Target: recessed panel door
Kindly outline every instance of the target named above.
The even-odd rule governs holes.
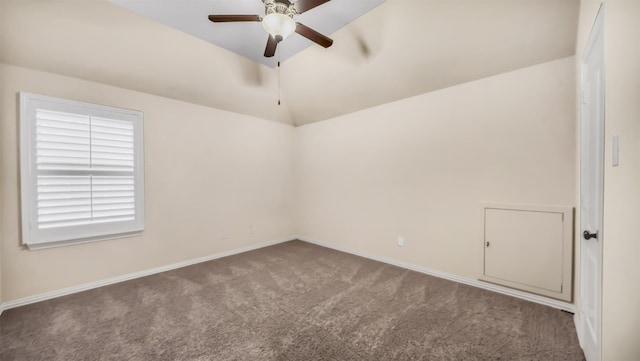
[[[485,276],[516,283],[526,286],[558,293],[562,293],[563,271],[563,238],[564,234],[563,213],[501,209],[485,209]]]

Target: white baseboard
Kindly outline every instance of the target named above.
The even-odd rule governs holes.
[[[475,280],[392,259],[332,245],[303,236],[298,235],[285,237],[268,242],[252,245],[168,265],[133,273],[79,285],[22,298],[0,304],[0,315],[5,310],[96,288],[129,280],[176,269],[216,259],[254,250],[297,239],[306,242],[348,253],[389,264],[437,277],[488,290],[575,313],[575,305],[568,303],[500,286]]]
[[[133,279],[147,276],[184,267],[208,261],[233,255],[258,249],[297,239],[293,236],[290,236],[271,241],[239,248],[210,255],[167,265],[155,268],[105,279],[97,281],[39,294],[18,299],[0,304],[0,314],[5,310],[63,296],[88,290]]]
[[[517,290],[456,275],[431,269],[413,264],[396,260],[390,258],[369,254],[365,252],[357,251],[329,244],[297,234],[295,238],[302,241],[337,250],[343,252],[382,262],[403,268],[464,284],[484,289],[522,299],[573,313],[575,313],[575,305],[565,302]]]

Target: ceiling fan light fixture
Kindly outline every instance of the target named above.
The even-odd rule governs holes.
[[[275,40],[279,42],[283,40],[290,35],[295,32],[296,28],[296,23],[290,16],[283,14],[274,12],[267,15],[263,18],[262,23],[263,27]]]

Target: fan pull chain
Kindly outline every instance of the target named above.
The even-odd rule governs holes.
[[[280,47],[278,47],[277,50],[277,74],[278,80],[277,78],[278,84],[278,105],[281,105],[281,86],[280,67]]]

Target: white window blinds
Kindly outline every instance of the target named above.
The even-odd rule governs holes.
[[[142,137],[142,113],[115,108],[68,101],[29,94],[21,94],[22,104],[21,125],[23,153],[28,153],[28,159],[23,158],[23,186],[23,209],[26,203],[28,213],[25,243],[31,246],[46,244],[68,243],[77,240],[86,241],[94,238],[124,234],[141,230],[143,226]]]

